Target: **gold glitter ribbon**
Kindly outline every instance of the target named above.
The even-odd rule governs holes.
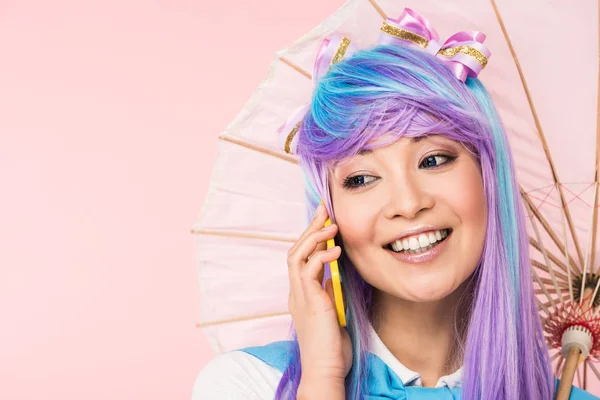
[[[351,42],[348,38],[344,37],[342,37],[341,41],[332,60],[330,64],[330,66],[342,60],[346,53],[347,49]]]
[[[330,63],[329,68],[334,64],[342,60],[344,57],[349,46],[351,42],[348,38],[342,36],[340,43],[337,48],[335,53]],[[287,137],[285,143],[284,148],[285,152],[289,154],[293,154],[291,151],[291,143],[294,137],[298,131],[301,125],[301,121],[296,124],[296,125],[290,132]]]
[[[383,21],[383,24],[380,30],[386,33],[397,38],[410,41],[424,48],[427,48],[429,41],[428,39],[420,35],[414,33],[394,26],[387,23],[387,21]]]
[[[296,125],[290,132],[287,137],[285,143],[284,148],[285,152],[289,154],[293,154],[291,151],[291,143],[295,135],[299,129],[301,122],[301,121],[296,124]]]
[[[461,53],[469,56],[473,58],[481,64],[483,69],[487,64],[489,59],[485,55],[478,50],[470,46],[463,45],[456,47],[442,48],[436,53],[448,58],[452,57],[458,53]]]
[[[400,39],[406,40],[418,45],[423,48],[427,48],[429,41],[427,38],[406,30],[390,25],[387,21],[383,21],[381,31]],[[470,46],[462,45],[462,46],[442,48],[436,53],[445,57],[450,58],[459,53],[467,55],[473,58],[482,65],[482,69],[488,64],[488,58],[478,50]]]

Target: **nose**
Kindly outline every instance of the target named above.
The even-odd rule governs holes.
[[[388,219],[392,219],[399,215],[409,219],[413,219],[421,212],[427,209],[431,209],[435,204],[435,198],[422,180],[415,176],[410,176],[410,173],[403,173],[395,176],[389,185],[389,195],[388,200],[383,211],[383,215]]]

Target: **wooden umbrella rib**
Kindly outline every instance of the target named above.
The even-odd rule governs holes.
[[[588,257],[588,253],[586,251],[586,257],[584,267],[584,272],[583,276],[582,283],[581,293],[583,293],[585,286],[586,277],[588,271],[594,272],[595,268],[588,263],[591,257],[592,256]],[[594,237],[593,233],[594,221],[593,217],[595,214],[595,210],[592,210],[592,219],[589,233],[589,237],[587,251],[590,252],[593,246],[592,241]],[[595,288],[593,292],[592,299],[595,299],[599,288],[600,288],[600,280],[598,280]],[[594,185],[594,199],[593,204],[597,204],[597,182]],[[600,308],[597,308],[595,314],[597,314]],[[581,304],[582,299],[580,299]]]
[[[304,76],[311,80],[312,80],[312,75],[303,69],[299,66],[287,59],[283,57],[278,57],[278,59],[286,64]]]
[[[565,358],[563,357],[561,357],[557,365],[556,370],[556,371],[555,375],[558,377],[560,376],[561,368],[562,365],[565,360]]]
[[[557,358],[562,355],[561,351],[560,350],[558,351],[551,357],[551,361],[553,361]]]
[[[538,241],[541,246],[541,251],[547,266],[548,266],[548,270],[556,293],[560,294],[560,290],[558,284],[557,278],[551,265],[548,253],[543,243],[537,224],[533,218],[531,222]],[[543,290],[546,290],[545,286],[540,283],[537,277],[537,272],[535,275]],[[560,296],[561,303],[564,308],[564,302]],[[527,202],[525,206],[529,208],[529,204]]]
[[[596,262],[595,258],[596,252],[596,245],[597,237],[598,221],[599,195],[598,191],[600,190],[598,164],[597,165],[595,175],[595,201],[593,205],[593,209],[592,216],[593,220],[592,233],[591,264],[594,274],[597,274],[600,267],[600,263],[595,268]],[[597,158],[600,157],[598,153],[599,149],[597,151]],[[596,139],[600,141],[600,137]]]
[[[549,301],[549,302],[553,308],[556,308],[555,302],[545,286],[541,281],[540,283],[540,278],[535,269],[532,269],[531,271],[533,275],[535,280],[539,285],[541,287],[542,293],[546,296]],[[555,292],[559,292],[560,294],[560,291],[557,287]]]
[[[587,363],[583,363],[583,389],[586,390],[587,390],[587,370],[588,368]]]
[[[546,308],[551,306],[550,302],[546,302],[548,303],[540,303],[540,305],[545,306],[543,307],[547,307]],[[564,301],[568,299],[570,297],[567,295],[563,296],[562,297],[562,301]]]
[[[564,213],[561,213],[561,225],[563,238],[565,246],[564,254],[566,258],[567,265],[571,259],[568,250],[568,241],[566,229],[565,225],[565,219]],[[574,303],[573,281],[572,278],[571,269],[567,269],[567,274],[569,290],[570,302]]]
[[[283,153],[280,153],[267,149],[245,142],[241,140],[230,137],[223,135],[219,136],[220,141],[221,140],[227,141],[231,143],[245,147],[249,149],[263,153],[268,155],[273,156],[292,163],[299,165],[299,161],[295,158],[290,156]]]
[[[215,320],[196,324],[196,327],[201,328],[211,326],[224,324],[236,322],[246,321],[259,319],[268,318],[286,315],[289,315],[289,312],[276,312],[274,313],[257,314],[253,315],[240,317],[236,317],[227,319]]]
[[[541,303],[541,302],[537,296],[535,296],[535,299],[537,303],[539,308],[540,308],[545,312],[547,316],[550,316],[552,314],[548,308],[544,303]]]
[[[549,273],[549,271],[548,267],[544,264],[536,260],[530,258],[530,262],[532,266],[542,270],[548,273]],[[555,274],[558,278],[567,282],[566,276],[560,273],[555,271]],[[551,283],[551,282],[552,281],[548,282]]]
[[[519,74],[536,126],[536,130],[549,164],[553,178],[555,183],[559,182],[558,175],[549,150],[538,115],[521,66],[514,48],[495,2],[495,0],[491,0],[495,13],[511,53]],[[565,199],[563,191],[560,185],[558,187],[562,206],[567,217],[568,222],[581,265],[583,265],[583,258],[580,246],[573,225],[569,209]]]
[[[527,205],[534,215],[542,225],[553,241],[561,251],[561,252],[566,253],[567,249],[564,243],[562,243],[554,231],[538,209],[534,205],[526,192],[520,187],[522,197]],[[574,260],[571,258],[569,258],[571,265],[576,272],[581,273],[581,270]],[[560,186],[560,184],[558,183],[555,185]]]
[[[218,236],[235,237],[246,238],[284,242],[294,243],[299,239],[280,237],[282,236],[275,236],[255,234],[236,232],[221,231],[207,230],[196,230],[192,229],[191,233],[196,234]]]
[[[600,101],[600,57],[599,60],[597,80],[597,115],[596,138],[596,164],[595,168],[594,181],[596,184],[596,201],[593,206],[593,231],[591,265],[595,266],[595,258],[596,240],[598,220],[598,194],[600,178]],[[600,22],[598,25],[598,52],[600,55]],[[600,21],[600,1],[598,1],[598,21]],[[593,270],[596,274],[597,268]],[[598,267],[600,269],[600,262]]]
[[[386,14],[382,9],[376,2],[375,0],[369,0],[369,1],[376,10],[385,21],[387,19],[387,15]]]
[[[556,271],[554,272],[557,277],[558,278],[564,282],[559,282],[559,286],[561,286],[567,289],[568,289],[568,283],[567,276],[564,275],[559,272]],[[530,259],[531,265],[542,270],[549,273],[548,267],[544,264],[536,260]],[[543,283],[551,284],[553,283],[550,279],[542,278]]]
[[[599,380],[600,380],[600,372],[596,368],[592,362],[588,359],[586,359],[586,363],[594,373]]]
[[[545,289],[551,294],[555,294],[556,292],[555,288],[549,287]],[[535,289],[535,294],[543,294],[545,293],[543,289]],[[561,289],[559,293],[563,293],[563,289],[562,291]],[[566,292],[566,289],[565,290]]]
[[[565,272],[567,272],[567,266],[552,253],[548,251],[546,251],[546,252],[548,256],[551,261]],[[531,245],[539,251],[542,252],[541,247],[539,243],[534,238],[530,237],[529,236],[529,241]]]

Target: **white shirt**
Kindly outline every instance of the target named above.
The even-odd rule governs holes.
[[[200,372],[193,386],[192,400],[218,400],[222,399],[233,400],[273,400],[277,387],[282,376],[282,372],[252,355],[242,351],[236,350],[218,356],[207,364]],[[384,344],[370,324],[370,352],[377,356],[397,374],[405,386],[422,386],[422,381],[419,373],[411,370],[402,364],[390,351]],[[447,387],[451,388],[461,386],[462,372],[462,367],[453,373],[439,378],[436,387]]]

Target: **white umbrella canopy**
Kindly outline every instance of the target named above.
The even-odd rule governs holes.
[[[348,0],[339,10],[290,46],[276,53],[267,75],[243,109],[222,133],[208,193],[199,216],[192,229],[197,239],[201,301],[200,325],[217,353],[288,338],[291,319],[286,308],[289,290],[286,259],[287,251],[305,229],[311,218],[306,209],[303,178],[296,156],[285,153],[279,146],[277,130],[297,108],[309,102],[313,86],[311,79],[314,61],[322,41],[333,33],[347,37],[359,49],[375,46],[385,17],[397,18],[406,6],[428,19],[443,41],[456,32],[474,30],[486,33],[485,44],[493,55],[479,77],[489,92],[507,130],[528,219],[534,282],[539,295],[540,316],[547,330],[564,321],[551,316],[563,305],[578,304],[582,286],[591,286],[587,293],[593,295],[598,280],[591,274],[582,282],[583,271],[596,274],[600,263],[598,225],[598,179],[600,138],[597,132],[598,98],[598,3],[591,0],[578,0],[576,6],[565,0],[500,0],[489,2],[478,0]],[[592,363],[600,353],[600,344],[592,343],[589,356],[577,369],[578,387],[587,388],[591,370],[594,380],[600,380],[600,374]],[[559,377],[564,364],[561,349],[551,348]],[[550,338],[557,334],[548,332],[548,344],[554,343]]]

